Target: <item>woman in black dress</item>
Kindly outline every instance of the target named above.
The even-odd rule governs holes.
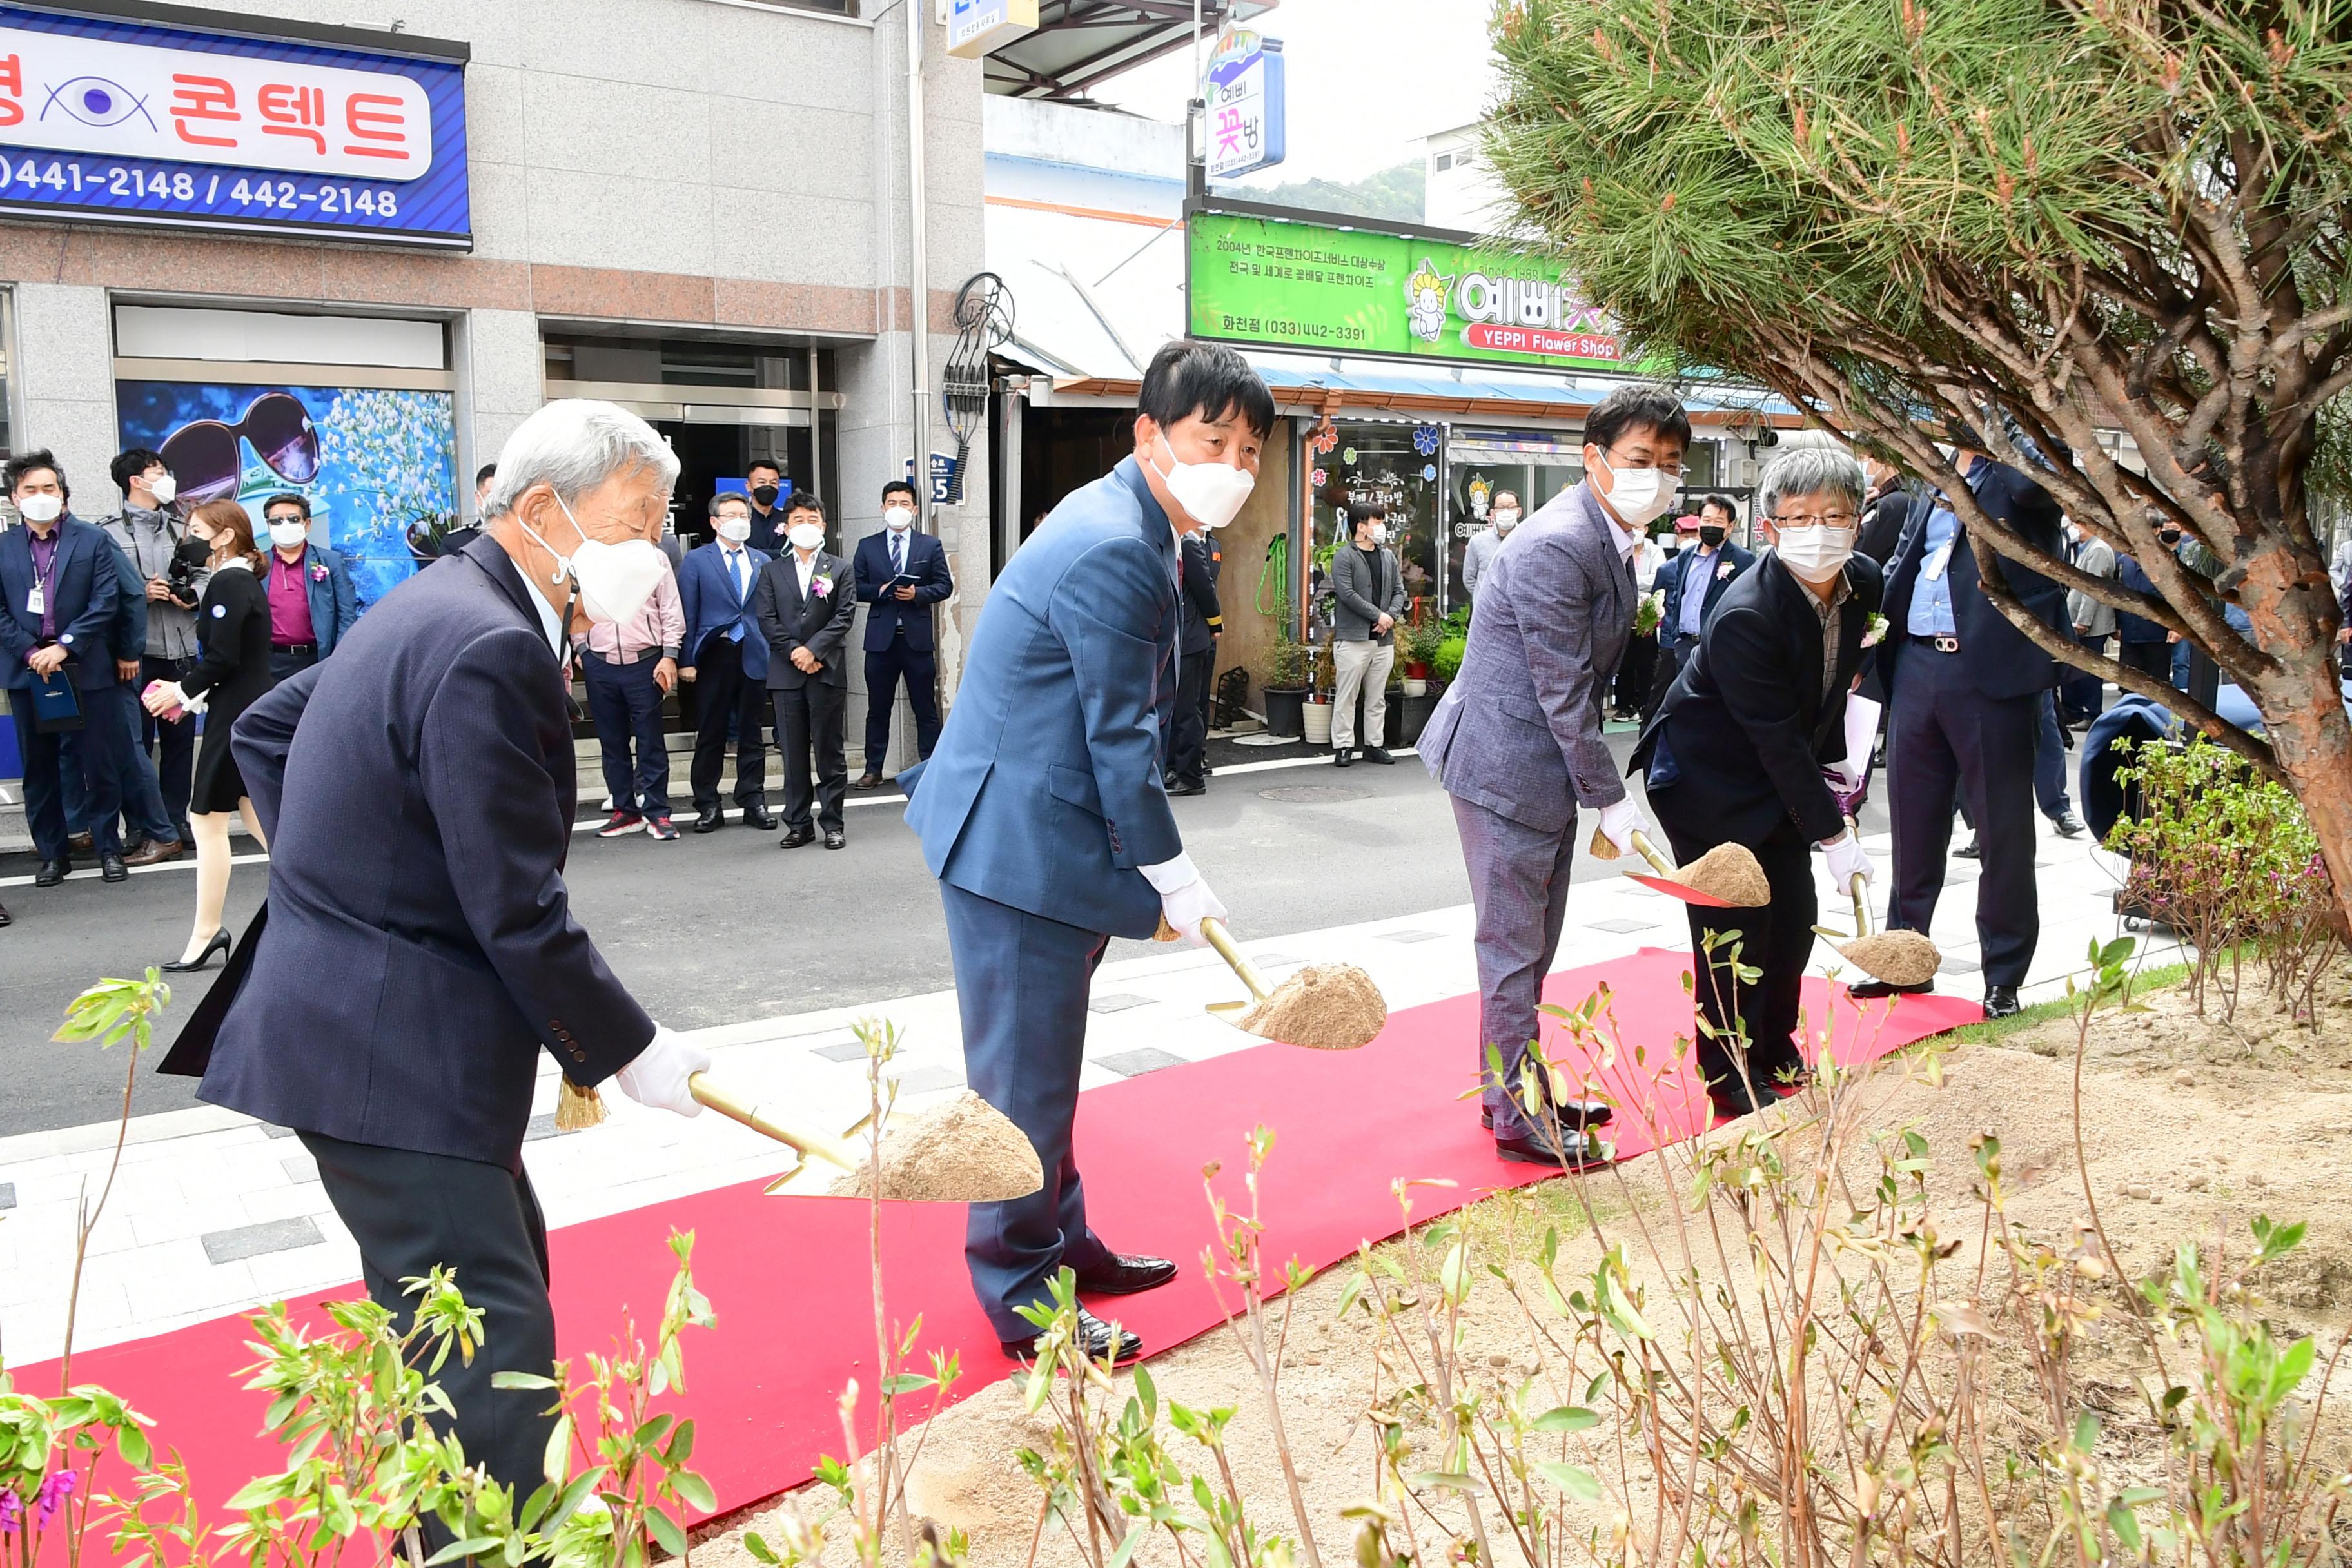
[[[263,836],[229,745],[233,724],[247,707],[270,689],[271,622],[267,593],[258,575],[261,560],[250,518],[239,503],[223,499],[198,507],[188,521],[189,538],[209,545],[212,575],[197,611],[198,660],[178,682],[156,682],[142,699],[150,711],[166,717],[194,704],[205,713],[202,744],[194,771],[190,819],[196,838],[198,909],[191,937],[180,959],[160,966],[173,973],[203,968],[231,945],[223,913],[230,870],[230,814],[241,814],[248,832],[261,844]]]

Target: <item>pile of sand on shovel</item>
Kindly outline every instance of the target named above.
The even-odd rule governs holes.
[[[1684,865],[1675,872],[1673,879],[1738,907],[1759,908],[1770,903],[1770,888],[1759,863],[1750,850],[1738,843],[1726,843],[1711,848],[1696,860]]]
[[[969,1088],[953,1100],[886,1130],[881,1143],[881,1197],[890,1201],[975,1203],[1011,1200],[1037,1192],[1043,1185],[1042,1165],[1033,1146],[1016,1126]],[[827,1189],[832,1195],[870,1196],[870,1166],[839,1175]]]
[[[1307,1048],[1343,1050],[1360,1048],[1379,1035],[1388,1018],[1384,998],[1365,971],[1349,964],[1307,965],[1281,983],[1270,995],[1239,1016],[1239,1027],[1270,1039]]]
[[[1862,936],[1836,946],[1843,958],[1875,979],[1895,985],[1918,985],[1932,982],[1940,965],[1940,952],[1927,938],[1916,931],[1897,930]]]

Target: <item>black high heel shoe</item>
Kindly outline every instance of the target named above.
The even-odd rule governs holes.
[[[226,927],[219,929],[197,956],[192,961],[174,960],[158,965],[163,972],[180,973],[205,970],[216,953],[225,953],[231,948],[231,935]]]

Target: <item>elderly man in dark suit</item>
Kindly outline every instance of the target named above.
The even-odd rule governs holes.
[[[1981,866],[1977,916],[1987,1014],[1997,1018],[2015,1012],[2038,939],[2039,917],[2035,873],[2034,766],[2042,700],[2056,681],[2056,661],[2019,631],[1985,595],[1966,526],[1950,507],[1914,510],[1886,567],[1885,612],[1892,626],[1879,654],[1882,678],[1889,695],[1888,774],[1894,861],[1888,926],[1926,932],[1942,890],[1956,796],[1978,832]],[[1953,460],[1983,511],[2053,557],[2063,552],[2061,510],[2053,499],[2024,472],[1962,445]],[[2071,634],[2063,591],[2047,577],[2003,558],[2001,575],[2025,610],[2062,635]],[[1875,981],[1853,988],[1859,996],[1884,995],[1895,989]]]
[[[916,491],[908,480],[895,479],[886,483],[881,496],[885,529],[860,540],[854,555],[856,601],[869,605],[863,639],[867,704],[864,772],[851,787],[862,791],[879,787],[887,757],[897,690],[902,680],[916,721],[918,760],[930,756],[940,727],[937,705],[934,607],[953,593],[953,581],[943,543],[916,528]]]
[[[824,512],[814,494],[794,495],[786,512],[783,553],[764,567],[753,594],[753,613],[770,650],[766,683],[774,708],[777,741],[784,763],[784,831],[778,847],[786,850],[811,843],[821,827],[827,850],[845,847],[845,807],[847,778],[845,749],[845,652],[856,596],[850,563],[824,551]]]
[[[552,1422],[543,1394],[493,1390],[501,1371],[549,1374],[555,1349],[544,1223],[520,1157],[542,1049],[583,1089],[611,1076],[638,1102],[695,1115],[688,1080],[708,1054],[652,1021],[614,975],[570,910],[562,874],[576,790],[563,659],[568,618],[625,622],[667,567],[656,545],[677,460],[645,422],[610,404],[564,399],[526,418],[501,451],[482,537],[393,591],[356,625],[335,658],[308,668],[250,707],[234,730],[234,752],[273,853],[266,909],[175,1046],[163,1070],[203,1074],[199,1098],[296,1131],[315,1159],[328,1196],[358,1243],[369,1292],[404,1325],[414,1304],[401,1282],[445,1265],[487,1322],[480,1350],[437,1371],[467,1458],[526,1493],[537,1485]]]
[[[1642,821],[1602,738],[1601,701],[1630,637],[1638,595],[1630,556],[1650,521],[1673,507],[1691,427],[1681,404],[1667,389],[1636,383],[1615,390],[1587,416],[1583,482],[1555,498],[1506,538],[1482,579],[1464,663],[1426,727],[1419,747],[1430,772],[1451,795],[1475,905],[1482,1006],[1476,1068],[1485,1081],[1485,1111],[1502,1158],[1546,1164],[1583,1156],[1591,1109],[1525,1095],[1521,1064],[1538,1032],[1538,1001],[1562,929],[1580,806],[1598,812],[1601,832],[1623,853]],[[1500,1081],[1486,1071],[1489,1049],[1500,1055]]]
[[[1807,448],[1781,455],[1765,472],[1757,495],[1758,516],[1771,519],[1780,539],[1725,593],[1691,656],[1637,745],[1633,763],[1646,774],[1647,801],[1685,863],[1726,842],[1746,845],[1758,856],[1772,891],[1765,909],[1689,909],[1699,1015],[1706,1023],[1695,1049],[1717,1111],[1737,1116],[1755,1108],[1757,1091],[1805,1070],[1794,1030],[1819,909],[1811,851],[1822,847],[1833,886],[1874,874],[1823,771],[1836,765],[1843,785],[1858,778],[1869,757],[1848,757],[1844,726],[1847,696],[1864,661],[1864,638],[1882,595],[1881,568],[1855,551],[1865,486],[1861,465],[1840,451]],[[1733,978],[1736,963],[1761,972],[1744,995]],[[1732,1047],[1745,1026],[1745,1056]]]

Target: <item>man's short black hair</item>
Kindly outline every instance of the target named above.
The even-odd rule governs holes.
[[[767,458],[753,458],[747,466],[746,474],[747,480],[751,474],[764,468],[774,474],[781,479],[783,469],[776,460]]]
[[[308,521],[311,516],[311,507],[306,497],[297,492],[286,491],[274,494],[267,498],[260,510],[266,523],[272,509],[282,504],[289,504],[299,509],[304,521]]]
[[[1700,502],[1697,510],[1702,516],[1708,508],[1716,508],[1721,510],[1727,522],[1737,522],[1738,516],[1738,505],[1729,496],[1719,493],[1706,495]]]
[[[912,483],[904,479],[894,479],[885,483],[881,491],[881,501],[886,509],[893,493],[903,492],[911,503],[917,500],[917,492]]]
[[[1181,339],[1165,343],[1154,355],[1141,383],[1137,407],[1165,429],[1195,414],[1212,420],[1240,416],[1260,438],[1271,433],[1276,416],[1274,400],[1263,378],[1235,351],[1223,345]]]
[[[1383,501],[1351,501],[1346,509],[1351,531],[1368,521],[1385,521],[1389,514],[1389,509]]]
[[[69,500],[70,492],[66,475],[48,448],[38,448],[12,457],[0,468],[0,484],[5,484],[7,493],[13,497],[24,478],[31,472],[47,469],[55,474],[61,495]]]
[[[495,478],[497,471],[496,462],[484,463],[478,470],[475,479],[475,485],[478,489],[484,482]]]
[[[811,511],[823,520],[826,514],[824,505],[814,491],[795,491],[782,505],[787,517],[797,511]]]
[[[1678,396],[1670,388],[1653,383],[1629,383],[1612,391],[1586,416],[1584,440],[1608,452],[1626,435],[1645,433],[1675,438],[1687,447],[1692,433],[1690,420]]]
[[[131,481],[141,477],[152,467],[163,463],[163,459],[159,452],[142,447],[128,449],[118,455],[110,465],[110,475],[117,489],[128,495]]]

